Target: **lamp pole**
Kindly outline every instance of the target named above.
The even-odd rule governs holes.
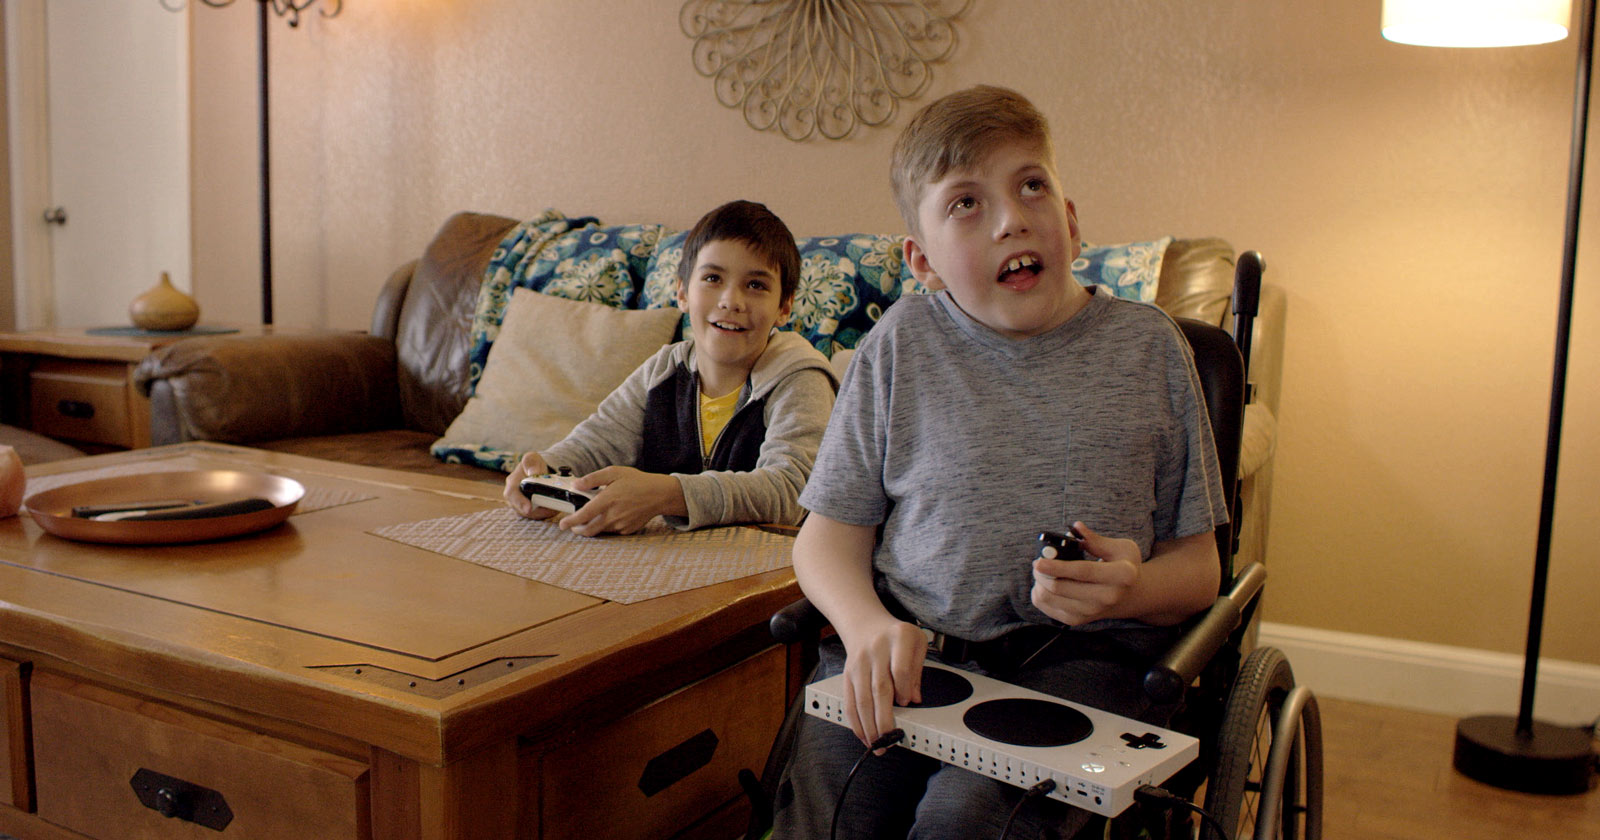
[[[272,256],[271,249],[271,199],[269,105],[268,3],[263,0],[258,4],[258,97],[259,151],[261,239],[261,318],[264,325],[273,324]]]
[[[258,8],[258,104],[261,250],[261,314],[263,324],[270,325],[273,321],[273,288],[271,238],[271,202],[269,94],[269,51],[268,47],[269,11],[286,18],[290,28],[298,27],[302,12],[317,4],[320,0],[255,0]],[[342,10],[342,0],[321,0],[323,17],[336,17]],[[172,12],[181,12],[185,7],[185,0],[159,0],[162,6]],[[215,8],[229,7],[236,0],[199,0],[206,5]]]
[[[1595,761],[1589,731],[1538,722],[1532,714],[1542,630],[1561,436],[1587,134],[1596,0],[1585,0],[1581,8],[1564,243],[1546,452],[1524,668],[1519,711],[1515,718],[1494,715],[1465,718],[1458,723],[1454,753],[1454,767],[1465,775],[1502,788],[1540,793],[1581,793],[1587,791]]]

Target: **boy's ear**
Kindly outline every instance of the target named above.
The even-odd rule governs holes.
[[[912,272],[914,277],[922,284],[931,290],[936,291],[946,289],[945,285],[929,261],[925,252],[912,236],[907,236],[903,246],[903,259]]]
[[[1065,200],[1067,218],[1072,241],[1071,250],[1071,258],[1074,262],[1081,254],[1082,249],[1081,232],[1076,213],[1075,203],[1070,198]]]

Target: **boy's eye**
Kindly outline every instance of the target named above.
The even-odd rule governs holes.
[[[713,283],[720,282],[721,278],[719,274],[712,272],[708,272],[701,276],[701,282]]]
[[[953,201],[949,206],[949,213],[953,216],[959,216],[968,214],[974,211],[977,207],[977,200],[971,196],[963,196]]]
[[[1022,186],[1022,194],[1030,196],[1044,194],[1047,190],[1047,185],[1044,179],[1035,177],[1027,179]]]

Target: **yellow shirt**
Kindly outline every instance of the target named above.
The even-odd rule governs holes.
[[[701,392],[699,402],[703,457],[709,457],[714,443],[718,435],[731,419],[743,388],[742,387],[720,397],[709,397]]]

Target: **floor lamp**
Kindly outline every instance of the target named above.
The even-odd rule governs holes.
[[[298,27],[302,12],[317,4],[320,0],[256,0],[258,7],[257,37],[258,59],[258,104],[261,255],[261,303],[262,323],[269,325],[273,323],[273,282],[271,240],[271,198],[268,51],[269,11],[286,18],[290,27]],[[342,9],[342,0],[323,0],[322,15],[328,17],[337,16]],[[218,8],[230,6],[236,0],[201,0],[205,5]],[[183,10],[183,0],[176,0],[175,5],[168,5],[173,0],[159,0],[164,7],[174,12]]]
[[[1453,766],[1467,776],[1501,788],[1539,793],[1581,793],[1588,789],[1596,762],[1588,730],[1557,726],[1533,720],[1533,704],[1541,638],[1561,433],[1587,130],[1596,0],[1582,0],[1579,34],[1566,217],[1555,354],[1546,453],[1529,620],[1519,712],[1515,717],[1492,715],[1464,718],[1457,725]],[[1571,16],[1571,0],[1384,0],[1383,33],[1389,40],[1426,46],[1507,46],[1548,42],[1564,39]]]

